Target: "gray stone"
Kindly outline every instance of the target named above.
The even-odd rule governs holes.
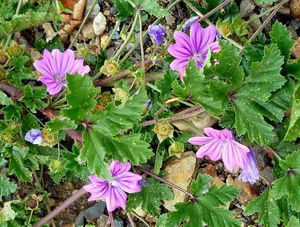
[[[240,10],[241,18],[246,18],[250,16],[255,8],[255,5],[252,0],[242,0],[240,4]]]
[[[75,221],[75,225],[76,227],[84,224],[84,220],[88,220],[92,221],[97,219],[104,211],[106,207],[106,204],[103,202],[102,202],[95,204],[95,205],[84,210],[80,212],[78,216],[76,217]]]
[[[102,2],[100,1],[96,3],[93,8],[89,16],[89,18],[95,18],[97,16],[101,9],[100,6],[99,2]],[[92,4],[93,0],[87,0],[86,6],[85,10],[84,15],[86,15]]]

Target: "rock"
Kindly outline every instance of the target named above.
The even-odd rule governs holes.
[[[274,180],[275,179],[273,174],[273,170],[270,166],[266,166],[262,171],[260,171],[261,176],[263,177],[271,184]]]
[[[96,35],[100,35],[104,33],[103,32],[106,30],[106,19],[104,15],[100,12],[94,19],[93,24],[93,28]]]
[[[106,34],[102,36],[101,35],[100,44],[101,49],[105,49],[103,48],[106,47],[110,44],[106,43],[109,41],[109,36]]]
[[[97,227],[106,227],[108,222],[109,222],[109,217],[106,215],[103,214],[98,218],[97,223]]]
[[[175,20],[177,19],[170,14],[169,14],[165,17],[167,24],[167,25],[171,26],[175,24]]]
[[[197,164],[197,160],[195,155],[191,150],[190,152],[186,152],[182,154],[181,158],[172,158],[168,161],[167,162],[164,168],[164,170],[169,174],[164,178],[167,180],[173,183],[186,190],[188,190],[190,184],[193,178],[196,168]],[[164,207],[170,211],[174,211],[175,209],[174,205],[179,202],[183,202],[187,200],[187,195],[175,189],[173,189],[174,195],[174,199],[169,201],[165,201],[164,203]]]
[[[298,0],[291,0],[290,6],[291,14],[294,18],[300,18],[300,1]]]
[[[213,118],[207,111],[204,111],[188,119],[181,120],[174,122],[171,123],[176,126],[180,131],[184,131],[193,134],[191,135],[196,135],[200,136],[199,133],[203,133],[202,132],[204,128],[212,126],[215,122],[216,124],[217,119]]]
[[[111,226],[106,224],[110,223],[109,222],[109,217],[107,215],[103,214],[97,219],[97,227],[102,227]],[[117,227],[124,227],[124,225],[123,221],[118,219],[114,219],[114,226]]]
[[[300,38],[298,38],[294,44],[294,46],[292,50],[292,53],[295,58],[299,58],[300,56]]]
[[[90,14],[89,13],[89,18],[95,18],[99,13],[101,9],[99,3],[97,2],[94,6]],[[86,15],[91,6],[91,5],[93,1],[94,0],[87,0],[86,6],[85,10],[84,15]]]
[[[93,28],[93,22],[92,21],[85,24],[82,30],[82,35],[84,40],[88,40],[93,39],[96,35]]]
[[[88,220],[92,221],[95,220],[104,212],[106,205],[104,202],[102,202],[95,204],[95,205],[84,210],[80,212],[78,216],[76,217],[75,221],[75,225],[78,226],[82,225],[84,224],[84,220]]]
[[[250,16],[255,8],[256,7],[252,0],[242,0],[240,4],[240,12],[241,18],[246,18]]]
[[[46,36],[46,42],[48,42],[52,40],[57,34],[57,32],[55,32],[51,24],[52,23],[44,23],[42,26],[45,32]]]

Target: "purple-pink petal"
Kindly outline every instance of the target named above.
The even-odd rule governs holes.
[[[64,53],[57,49],[53,49],[51,53],[47,50],[44,50],[43,55],[43,59],[34,61],[34,65],[35,69],[43,74],[39,79],[43,84],[47,86],[47,90],[50,95],[54,95],[60,92],[62,86],[66,86],[66,73],[73,74],[78,73],[81,75],[87,74],[90,70],[89,66],[83,66],[83,59],[75,59],[75,53],[71,49],[67,49]]]
[[[244,182],[248,182],[251,184],[253,184],[259,179],[260,175],[259,170],[258,170],[255,158],[255,155],[253,151],[251,150],[247,155],[248,159],[239,177],[239,179],[243,181]]]
[[[216,40],[217,38],[216,36],[217,32],[214,26],[209,26],[206,28],[202,28],[198,22],[195,22],[191,25],[190,36],[189,36],[183,32],[177,31],[174,34],[175,44],[171,44],[168,49],[168,52],[176,59],[170,64],[171,69],[179,72],[181,81],[184,76],[186,76],[185,69],[188,63],[191,58],[197,63],[198,68],[202,68],[204,64],[209,48],[214,52],[218,52],[220,48]]]
[[[129,162],[125,163],[121,163],[118,161],[113,161],[111,164],[109,169],[112,174],[112,176],[116,176],[125,172],[128,172],[131,168],[131,164]]]
[[[131,172],[127,172],[121,174],[116,177],[115,176],[115,181],[118,186],[124,191],[128,193],[134,193],[139,192],[141,191],[141,187],[138,182],[138,181],[142,180],[142,177],[139,175]]]
[[[203,131],[207,137],[193,137],[188,140],[189,143],[201,146],[195,155],[199,158],[204,158],[202,157],[207,156],[213,161],[222,160],[226,169],[229,171],[233,171],[233,170],[238,167],[243,169],[247,160],[247,155],[250,151],[250,149],[234,140],[232,132],[228,129],[218,130],[211,128],[205,128]]]
[[[124,211],[126,208],[126,203],[127,197],[126,193],[117,187],[113,186],[111,186],[108,191],[107,193],[106,202],[108,212],[112,212],[119,207],[121,207]]]

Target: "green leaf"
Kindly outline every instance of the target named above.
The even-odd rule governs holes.
[[[117,17],[121,22],[124,21],[128,20],[134,13],[134,9],[128,2],[121,0],[113,0],[113,2],[118,12]]]
[[[9,98],[7,96],[3,91],[0,91],[0,104],[3,105],[7,106],[8,105],[12,105],[13,103],[13,101]]]
[[[273,127],[265,121],[263,115],[257,111],[256,107],[254,107],[255,103],[250,101],[249,99],[238,99],[234,100],[234,104],[235,120],[234,127],[236,128],[238,136],[243,136],[246,132],[248,137],[251,141],[256,141],[259,145],[270,144],[274,139],[275,135],[273,131]]]
[[[267,189],[259,196],[255,198],[249,202],[244,213],[246,215],[251,215],[257,212],[259,212],[260,213],[259,218],[259,223],[264,226],[266,227],[270,227],[277,226],[280,222],[280,217],[279,208],[277,203],[273,195],[271,190]]]
[[[26,85],[24,88],[23,93],[23,97],[22,99],[25,104],[26,107],[29,108],[32,113],[36,113],[37,112],[36,109],[39,108],[45,108],[47,105],[47,103],[46,103],[41,100],[47,97],[47,92],[45,88],[44,87],[33,89],[30,85]]]
[[[285,176],[282,177],[273,182],[273,192],[275,199],[279,199],[283,197],[283,196],[287,197],[288,202],[293,210],[299,213],[300,209],[300,151],[297,151],[287,156],[285,160],[280,160],[279,164],[282,169],[286,172]]]
[[[66,109],[63,109],[63,114],[76,122],[78,122],[85,119],[91,111],[93,111],[97,102],[95,97],[96,97],[97,92],[96,88],[94,88],[92,80],[86,75],[85,76],[77,75],[79,74],[71,75],[67,74],[67,83],[68,85],[67,90],[67,94],[66,96],[67,102],[70,107]]]
[[[143,10],[147,11],[150,15],[154,15],[155,17],[160,18],[164,17],[168,15],[168,11],[160,6],[157,2],[157,0],[132,0],[134,1],[136,5],[140,6]]]
[[[218,63],[219,64],[215,64],[208,68],[205,68],[205,76],[210,76],[208,77],[212,78],[216,76],[225,81],[225,83],[228,83],[232,85],[232,89],[240,85],[244,77],[244,74],[242,66],[240,66],[242,59],[237,48],[232,46],[229,42],[220,41],[220,43],[221,51],[217,53],[212,54],[212,58],[210,59],[217,59]]]
[[[37,129],[41,126],[39,124],[37,120],[37,118],[31,113],[29,113],[24,116],[23,115],[21,120],[22,122],[22,129],[23,133],[25,133],[34,128]]]
[[[109,175],[108,170],[108,164],[104,162],[104,158],[111,158],[123,161],[129,161],[133,164],[136,165],[141,162],[145,162],[152,156],[152,152],[149,149],[149,144],[140,139],[140,134],[119,135],[120,132],[131,128],[140,121],[144,110],[144,106],[147,100],[145,88],[141,88],[137,93],[132,96],[124,103],[116,107],[115,102],[111,102],[104,111],[100,111],[90,118],[93,122],[83,134],[83,146],[79,158],[82,161],[86,161],[89,169],[91,173],[95,173],[100,176],[106,177]]]
[[[171,94],[172,82],[178,78],[178,74],[173,71],[169,70],[164,74],[164,80],[162,81],[157,80],[155,83],[155,84],[159,90],[160,88],[161,92],[160,95],[161,99],[165,99],[169,98]]]
[[[264,56],[260,62],[253,62],[252,65],[249,76],[246,79],[243,86],[240,87],[235,95],[237,98],[242,97],[264,101],[267,101],[270,97],[272,92],[282,87],[286,81],[283,76],[280,75],[281,67],[283,63],[283,58],[280,53],[279,49],[274,45],[266,46],[264,50]]]
[[[1,226],[7,222],[7,221],[14,220],[17,215],[17,214],[11,207],[11,203],[15,202],[13,201],[8,201],[10,202],[5,202],[3,206],[4,207],[0,209],[0,222]]]
[[[77,127],[77,126],[74,121],[71,120],[67,118],[61,117],[53,119],[52,120],[47,122],[45,126],[45,128],[49,128],[51,132],[57,132],[61,130],[64,130],[69,128],[73,128],[73,129]]]
[[[202,195],[199,197],[197,197],[196,201],[192,201],[187,203],[178,203],[175,205],[176,211],[170,213],[167,219],[167,226],[178,226],[184,221],[186,222],[185,226],[189,227],[202,226],[226,226],[231,227],[236,226],[236,227],[240,226],[239,222],[231,217],[231,212],[221,207],[234,198],[238,194],[238,190],[231,186],[225,185],[219,188],[215,185],[210,187],[209,181],[211,180],[211,177],[206,175],[199,175],[197,179],[192,182],[191,190],[192,194],[197,195]]]
[[[142,188],[141,192],[129,195],[128,200],[126,205],[126,209],[129,211],[139,206],[145,211],[152,215],[156,216],[160,214],[160,207],[162,203],[162,201],[166,200],[170,200],[174,197],[172,191],[167,185],[159,183],[158,181],[152,178],[148,180],[148,185],[142,187]]]
[[[6,196],[16,191],[17,187],[17,185],[9,180],[10,179],[6,177],[1,174],[0,177],[0,201],[1,201],[3,196]]]
[[[278,48],[280,49],[281,53],[285,58],[285,63],[290,58],[291,52],[291,48],[293,47],[294,41],[292,38],[291,32],[288,30],[286,26],[277,21],[274,24],[270,33],[271,41],[272,43],[277,44]]]
[[[209,94],[208,88],[209,82],[206,82],[204,76],[200,74],[200,71],[195,61],[191,60],[190,60],[187,67],[186,68],[186,75],[183,79],[184,83],[182,84],[178,80],[174,80],[172,84],[173,92],[176,95],[182,98],[183,99],[191,99],[196,102],[200,104],[207,110],[213,114],[218,114],[222,111],[221,107],[221,103],[219,102],[214,101],[212,97]]]
[[[286,227],[291,227],[300,226],[300,220],[294,216],[293,215],[290,219],[290,220],[287,225]]]
[[[300,83],[295,89],[293,96],[293,101],[291,113],[291,116],[287,132],[284,139],[288,141],[293,141],[297,139],[300,135]]]
[[[6,119],[9,120],[16,120],[20,119],[21,115],[20,113],[22,109],[21,108],[20,106],[16,105],[7,105],[9,106],[5,106],[2,110],[4,112],[5,116]]]
[[[9,174],[15,174],[19,180],[30,182],[32,181],[32,174],[30,170],[25,166],[23,158],[25,158],[26,154],[24,150],[22,150],[22,148],[17,147],[13,146],[15,147],[10,148],[10,155],[9,170],[8,168]]]

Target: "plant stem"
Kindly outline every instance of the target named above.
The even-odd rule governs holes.
[[[133,47],[129,50],[127,54],[120,60],[120,63],[126,62],[125,61],[132,53],[138,46],[139,44],[139,40],[137,40]],[[176,0],[173,2],[168,6],[167,7],[167,11],[171,9],[174,6],[181,1],[183,0]],[[155,24],[159,23],[160,20],[164,18],[162,17],[160,18],[158,18],[152,23]],[[147,31],[143,32],[143,40],[146,37],[147,33]]]
[[[73,46],[77,39],[80,33],[83,28],[83,27],[87,20],[94,7],[94,6],[98,0],[94,0],[91,5],[81,24],[73,40],[69,46],[68,48],[71,48]]]
[[[108,40],[107,41],[107,42],[103,48],[102,50],[104,51],[108,46],[112,39],[112,38],[119,27],[120,26],[120,22],[118,19],[110,35]]]
[[[133,220],[130,214],[131,213],[127,213],[127,217],[132,227],[136,227],[136,225]]]
[[[80,190],[75,193],[66,200],[59,206],[53,210],[53,211],[43,218],[37,223],[32,226],[35,227],[40,227],[44,224],[48,222],[48,221],[56,216],[63,210],[69,206],[78,199],[85,194],[86,194],[86,192],[82,187]]]
[[[196,200],[196,197],[189,192],[182,188],[174,184],[173,183],[166,180],[146,170],[141,167],[137,166],[136,168],[142,172],[162,182],[163,183],[164,183],[171,187],[184,193],[189,196],[192,200]]]
[[[159,89],[154,85],[148,82],[146,82],[146,86],[147,86],[156,91],[160,93],[161,93],[161,90]],[[181,99],[180,99],[177,101],[185,105],[190,107],[194,107],[194,105]],[[175,96],[171,96],[171,98],[175,98]]]
[[[140,43],[141,59],[141,66],[143,74],[144,84],[145,82],[145,72],[144,57],[143,39],[142,24],[141,11],[139,11],[139,31],[140,29],[139,33]]]
[[[134,212],[132,212],[133,215],[142,222],[148,227],[150,227],[150,225],[141,217]]]
[[[264,11],[258,15],[256,15],[252,17],[248,18],[250,19],[245,22],[248,24],[249,24],[254,21],[260,18],[269,13],[277,7],[277,5],[274,6]]]
[[[122,45],[117,52],[112,58],[112,60],[116,60],[122,53],[126,47],[130,40],[134,32],[135,28],[136,25],[139,17],[140,11],[139,7],[136,11],[133,23],[132,22],[132,26],[125,40]]]
[[[40,191],[44,190],[40,182],[35,170],[32,169],[33,175],[38,188],[40,189],[38,190],[42,190]],[[51,210],[47,200],[46,198],[45,203],[46,209],[48,214],[51,213]],[[53,219],[51,219],[51,221],[52,227],[56,227],[56,226]]]
[[[5,52],[7,48],[12,36],[12,34],[10,34],[7,38],[4,48],[4,50]],[[21,0],[19,0],[18,3],[15,15],[18,15],[23,1]]]
[[[267,150],[269,150],[275,157],[275,158],[279,160],[279,161],[283,159],[271,148],[272,147],[266,146]]]
[[[283,6],[284,3],[288,2],[288,0],[282,0],[281,2],[277,4],[275,8],[265,21],[263,23],[255,32],[250,38],[248,41],[250,44],[254,39],[263,29],[275,15],[279,9]]]
[[[110,224],[111,227],[115,227],[113,216],[112,212],[108,212],[109,216]]]

